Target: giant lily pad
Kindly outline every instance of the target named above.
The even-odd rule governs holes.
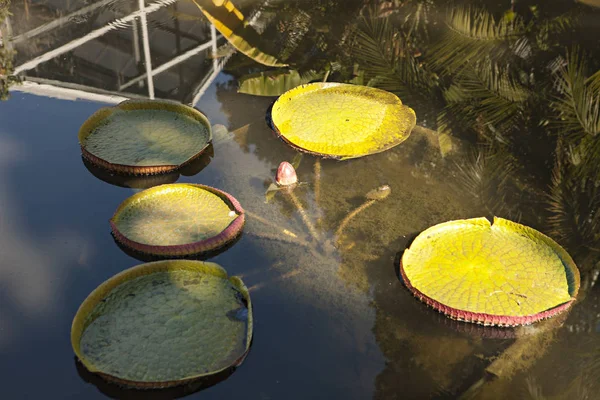
[[[531,228],[500,218],[495,218],[493,225],[485,218],[451,221],[437,225],[423,231],[403,254],[400,269],[405,284],[414,295],[428,305],[454,319],[487,325],[510,326],[527,324],[556,315],[568,309],[574,301],[578,291],[580,279],[577,267],[567,252],[550,238]]]
[[[412,109],[402,104],[401,100],[393,94],[379,89],[356,85],[318,82],[296,87],[280,96],[273,106],[271,114],[273,126],[278,134],[288,143],[299,150],[331,158],[344,159],[360,157],[384,151],[397,145],[407,139],[416,123],[416,116]]]
[[[126,247],[142,253],[157,256],[183,256],[198,255],[216,251],[233,241],[241,232],[245,221],[244,211],[238,201],[230,195],[217,189],[197,184],[168,184],[158,186],[135,194],[123,202],[116,211],[110,222],[113,234],[116,240]]]
[[[96,288],[81,305],[73,321],[71,332],[72,347],[78,358],[87,369],[107,379],[127,386],[149,388],[171,387],[221,372],[242,363],[249,349],[253,330],[252,307],[248,290],[240,278],[227,276],[226,271],[217,264],[197,261],[171,260],[139,265],[119,273]]]
[[[115,172],[133,174],[150,174],[168,172],[175,170],[197,158],[209,145],[212,138],[210,124],[204,115],[195,109],[172,101],[148,101],[128,100],[114,107],[102,108],[93,114],[81,127],[79,133],[79,140],[84,157],[92,163]]]

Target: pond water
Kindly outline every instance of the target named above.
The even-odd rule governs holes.
[[[28,0],[12,2],[2,26],[2,73],[14,72],[8,100],[0,103],[0,361],[3,399],[93,399],[98,398],[311,399],[540,398],[598,399],[600,391],[600,292],[596,283],[600,263],[600,3],[594,0],[581,2],[479,1],[469,7],[435,0],[378,1],[322,0],[275,1],[232,0],[256,35],[249,41],[257,56],[253,60],[231,47],[191,0],[140,0]],[[233,194],[250,214],[242,238],[229,249],[210,259],[243,278],[251,293],[255,316],[254,339],[247,360],[227,379],[199,391],[193,387],[163,392],[124,390],[87,373],[76,361],[70,343],[71,322],[81,302],[99,284],[124,269],[142,263],[121,250],[111,237],[108,221],[121,201],[144,187],[176,181],[208,184]],[[572,254],[582,273],[582,290],[571,312],[558,318],[516,329],[482,327],[450,320],[416,300],[398,278],[398,257],[416,233],[447,220],[495,215],[530,225],[557,240]],[[294,192],[304,207],[302,213],[280,191],[266,201],[265,194],[281,161],[292,161],[298,154],[272,133],[264,118],[275,96],[260,96],[285,87],[280,74],[291,69],[312,80],[350,81],[392,91],[417,112],[417,126],[407,141],[384,153],[342,162],[303,155],[297,172],[301,184]],[[180,173],[144,179],[121,179],[83,163],[77,136],[78,128],[97,109],[129,98],[171,99],[199,108],[216,128],[211,154]],[[353,217],[339,237],[334,236],[341,220],[365,201],[365,193],[386,183],[392,194]],[[310,238],[309,220],[322,240],[338,244],[331,248],[281,239],[283,229]],[[247,75],[270,71],[272,87]],[[267,56],[292,66],[287,69],[262,65]],[[209,8],[211,0],[198,1]]]

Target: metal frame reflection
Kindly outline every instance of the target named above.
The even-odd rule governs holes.
[[[152,64],[152,55],[149,36],[147,15],[175,3],[179,0],[158,0],[148,5],[145,4],[145,0],[138,0],[139,10],[124,17],[113,20],[100,28],[93,30],[85,35],[27,61],[17,66],[14,72],[24,78],[22,86],[14,86],[11,90],[67,99],[82,99],[105,102],[115,104],[129,98],[135,98],[144,97],[123,91],[137,83],[141,85],[145,81],[148,98],[155,99],[154,80],[155,76],[177,65],[210,48],[213,58],[212,67],[198,85],[194,88],[192,100],[189,104],[195,106],[210,85],[216,78],[223,68],[229,57],[220,60],[216,58],[218,40],[222,37],[211,24],[210,40],[184,52],[153,69]],[[34,77],[28,77],[25,73],[43,63],[75,49],[116,29],[131,24],[134,45],[133,54],[137,63],[141,58],[138,42],[140,32],[136,22],[139,18],[140,23],[145,67],[146,72],[137,76],[118,86],[118,91],[108,91],[89,86],[54,80]],[[65,25],[73,18],[84,15],[113,1],[102,0],[53,21],[12,38],[9,43],[13,45],[33,38]]]

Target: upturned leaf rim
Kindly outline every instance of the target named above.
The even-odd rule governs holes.
[[[421,232],[404,252],[399,262],[399,269],[403,282],[413,296],[422,302],[448,317],[455,320],[488,326],[511,327],[530,324],[553,317],[568,310],[576,300],[580,285],[580,275],[576,264],[566,250],[551,238],[536,230],[524,225],[495,216],[492,223],[484,217],[449,221],[435,225]],[[423,240],[428,234],[451,225],[463,224],[467,222],[482,222],[490,225],[515,226],[538,238],[554,251],[563,263],[568,281],[570,300],[549,309],[531,315],[517,316],[500,315],[457,309],[442,303],[425,294],[413,285],[408,277],[403,265],[408,252],[418,240]]]
[[[359,85],[335,82],[314,82],[296,86],[279,96],[269,109],[267,117],[268,125],[275,133],[279,138],[293,148],[301,152],[321,157],[322,158],[339,160],[340,161],[363,157],[380,153],[395,147],[408,139],[412,131],[416,125],[416,115],[413,109],[402,103],[399,97],[392,93],[381,89]],[[406,130],[406,134],[398,140],[390,142],[388,145],[377,148],[358,154],[334,154],[319,152],[305,148],[291,141],[281,129],[277,126],[276,117],[277,107],[281,107],[283,99],[288,98],[290,102],[295,96],[308,92],[315,92],[335,87],[341,87],[351,91],[361,89],[371,91],[374,95],[382,98],[387,97],[394,100],[397,104],[398,110],[404,113],[409,120],[408,128]]]
[[[128,99],[114,106],[100,108],[89,117],[81,126],[78,133],[78,138],[83,157],[91,163],[97,166],[112,172],[124,175],[151,175],[172,172],[177,170],[191,163],[200,157],[210,145],[212,141],[212,129],[208,118],[200,111],[192,107],[170,100],[146,100]],[[170,164],[147,166],[141,166],[113,163],[98,156],[89,151],[86,147],[86,140],[94,131],[105,120],[118,110],[125,111],[152,110],[163,110],[184,115],[192,118],[202,125],[207,129],[208,136],[206,142],[203,147],[185,161],[178,165]]]
[[[228,193],[210,186],[200,184],[182,183],[160,185],[150,188],[137,193],[124,200],[119,206],[112,217],[109,222],[113,236],[117,242],[126,248],[146,255],[162,257],[181,257],[198,256],[209,253],[215,252],[225,247],[232,242],[242,233],[245,222],[245,212],[238,200]],[[140,242],[130,239],[118,229],[116,222],[122,211],[143,197],[152,196],[175,187],[205,190],[221,198],[237,215],[231,223],[219,234],[209,238],[194,242],[184,244],[170,245],[152,245]]]
[[[77,358],[87,370],[98,375],[107,381],[128,387],[144,389],[163,389],[183,385],[207,377],[219,374],[231,368],[235,368],[243,363],[250,349],[253,333],[253,320],[252,305],[249,290],[239,276],[228,276],[227,271],[218,264],[204,261],[188,260],[162,260],[137,265],[120,272],[102,283],[89,294],[79,307],[72,322],[70,339],[73,350]],[[103,372],[94,366],[92,362],[84,357],[80,345],[81,339],[85,330],[93,321],[86,321],[87,317],[104,298],[114,289],[120,285],[135,278],[159,272],[166,272],[184,270],[213,275],[229,281],[243,295],[248,311],[246,341],[245,351],[231,364],[217,370],[190,376],[180,380],[144,382],[129,380]]]

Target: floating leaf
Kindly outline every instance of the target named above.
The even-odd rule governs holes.
[[[227,272],[217,264],[197,261],[171,260],[142,264],[119,273],[96,288],[81,305],[73,321],[71,332],[72,347],[79,360],[91,372],[100,374],[103,378],[128,386],[146,388],[162,388],[180,385],[207,376],[215,374],[242,363],[248,352],[252,337],[253,325],[252,306],[248,290],[240,278],[227,276]]]
[[[391,93],[381,90],[363,86],[335,83],[319,83],[300,86],[285,93],[273,104],[272,115],[273,127],[284,140],[299,150],[331,158],[344,159],[360,157],[384,151],[393,147],[407,139],[416,122],[416,115],[412,109],[402,104],[399,98]]]
[[[167,184],[148,189],[132,196],[121,204],[110,221],[112,230],[116,240],[126,247],[145,254],[160,256],[183,256],[203,254],[217,250],[232,242],[241,232],[245,219],[244,212],[237,200],[230,195],[217,189],[197,184]]]
[[[195,109],[172,101],[146,101],[128,100],[114,107],[102,108],[93,114],[80,128],[79,139],[83,155],[91,163],[115,172],[133,174],[148,174],[168,172],[175,170],[197,158],[209,146],[212,136],[210,125],[206,117]]]
[[[262,49],[264,43],[256,30],[246,21],[244,16],[235,6],[230,0],[193,0],[198,7],[206,17],[225,38],[238,50],[258,63],[270,66],[283,67],[288,65],[281,62],[274,56],[269,54]]]
[[[435,309],[454,319],[487,325],[510,326],[527,324],[559,314],[571,306],[579,290],[579,271],[568,253],[554,241],[536,230],[501,218],[495,218],[493,225],[484,217],[443,223],[423,231],[404,253],[401,262],[401,274],[406,285],[415,296]]]
[[[312,81],[323,77],[323,74],[312,71],[307,72],[301,75],[298,71],[294,70],[284,71],[271,71],[248,75],[244,77],[240,78],[240,86],[237,92],[248,94],[262,96],[278,96],[300,85],[308,83]]]

